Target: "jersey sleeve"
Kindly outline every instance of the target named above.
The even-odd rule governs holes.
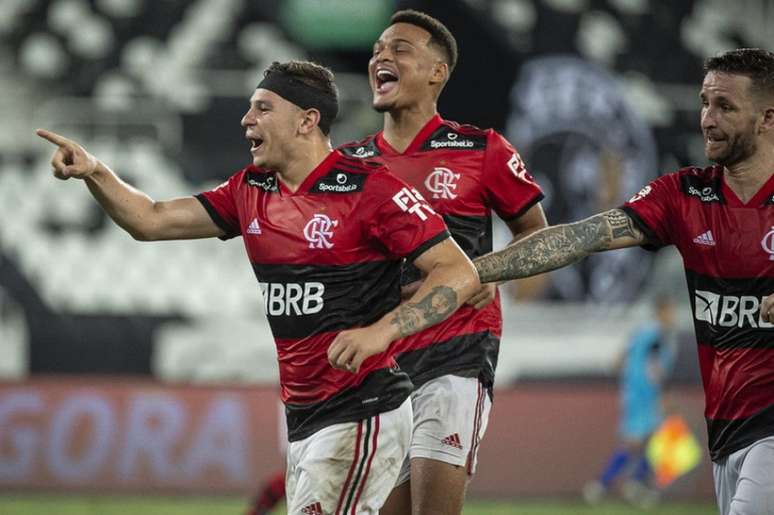
[[[405,257],[410,263],[427,250],[450,236],[443,220],[424,199],[419,192],[388,172],[380,171],[368,178],[370,194],[364,200],[372,204],[374,209],[367,223],[367,230],[372,238],[376,239],[392,254],[397,257]]]
[[[675,237],[672,227],[675,218],[671,215],[672,202],[679,197],[680,193],[677,183],[676,174],[669,174],[656,179],[644,187],[632,197],[621,207],[634,221],[638,227],[648,239],[648,244],[642,247],[651,250],[675,243]]]
[[[489,131],[482,181],[490,206],[500,218],[506,221],[516,219],[544,198],[543,192],[530,174],[516,149],[501,135],[494,131]]]
[[[243,172],[232,175],[228,180],[211,190],[194,195],[202,204],[215,224],[223,230],[225,235],[220,238],[224,240],[241,235],[238,212],[235,199],[239,184],[243,181]]]

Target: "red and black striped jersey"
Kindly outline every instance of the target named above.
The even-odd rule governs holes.
[[[382,162],[397,176],[416,188],[444,219],[453,238],[471,259],[492,251],[492,210],[505,221],[517,218],[543,198],[542,192],[529,173],[516,150],[497,132],[445,120],[436,114],[419,132],[403,153],[394,150],[380,132],[361,141],[344,145],[340,149],[345,155]],[[397,343],[399,365],[408,372],[417,387],[435,377],[451,373],[480,377],[487,387],[493,383],[502,326],[499,294],[496,300],[480,311],[466,304],[445,321]],[[404,275],[404,283],[418,278],[417,271],[409,266]]]
[[[262,291],[266,313],[275,339],[279,364],[281,396],[287,408],[289,440],[301,439],[330,424],[358,420],[398,407],[412,389],[407,376],[396,368],[392,350],[367,359],[357,374],[331,368],[326,351],[339,331],[373,323],[400,303],[400,264],[405,257],[410,261],[449,235],[441,219],[416,191],[375,163],[351,159],[335,151],[316,167],[294,193],[288,190],[271,171],[248,166],[214,189],[197,196],[216,224],[223,229],[227,237],[241,236]]]
[[[774,435],[774,325],[759,319],[760,300],[774,292],[774,176],[747,203],[742,202],[726,184],[722,166],[706,168],[688,168],[661,177],[646,186],[622,207],[637,223],[654,246],[676,245],[683,258],[691,301],[706,403],[705,413],[708,429],[711,458],[715,461],[766,436]]]

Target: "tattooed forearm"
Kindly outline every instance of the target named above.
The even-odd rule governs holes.
[[[527,277],[559,268],[576,262],[594,252],[610,249],[614,241],[618,247],[640,244],[643,239],[642,233],[634,226],[630,217],[618,208],[575,223],[549,227],[511,245],[500,251],[483,256],[474,260],[481,282],[502,281]]]
[[[612,240],[628,237],[637,238],[641,238],[641,232],[636,228],[632,219],[624,212],[618,209],[614,209],[602,214],[607,218],[607,219],[612,231]]]
[[[459,307],[458,297],[456,292],[453,288],[445,286],[436,286],[424,297],[418,301],[406,303],[398,307],[395,311],[391,323],[397,326],[400,337],[404,337],[431,326],[445,319]]]

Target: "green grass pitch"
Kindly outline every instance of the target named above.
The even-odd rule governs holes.
[[[0,499],[0,514],[5,515],[177,515],[245,515],[246,501],[240,498],[220,497],[133,497],[19,494],[1,494]],[[598,506],[590,507],[580,503],[540,501],[508,502],[489,502],[468,500],[463,515],[715,515],[717,511],[713,504],[688,504],[666,503],[646,511],[618,503],[604,503]],[[273,515],[285,514],[282,508],[275,511]]]

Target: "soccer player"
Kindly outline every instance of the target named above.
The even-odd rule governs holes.
[[[774,54],[760,49],[738,49],[706,60],[701,93],[701,121],[706,157],[717,164],[705,168],[689,167],[661,177],[643,188],[623,206],[578,222],[544,229],[503,250],[475,260],[482,281],[499,281],[525,277],[571,264],[594,252],[641,245],[652,248],[673,244],[682,253],[693,309],[700,365],[706,400],[706,417],[717,499],[722,515],[745,515],[771,513],[774,506],[774,313],[774,105]]]
[[[339,148],[347,155],[385,163],[393,173],[415,187],[444,219],[454,239],[471,258],[492,251],[492,211],[505,221],[516,239],[547,225],[539,203],[543,195],[512,146],[497,132],[445,120],[437,112],[437,100],[457,62],[457,43],[447,28],[436,19],[411,9],[397,12],[374,46],[368,69],[374,108],[385,115],[382,132]],[[500,306],[496,285],[486,285],[447,321],[397,343],[398,363],[409,374],[417,389],[413,392],[414,429],[410,452],[398,485],[383,509],[382,514],[459,514],[462,510],[466,486],[476,467],[477,451],[487,426],[502,325]],[[421,275],[413,266],[404,276],[404,282],[416,281]]]
[[[615,368],[620,369],[619,424],[620,445],[610,458],[604,470],[597,479],[584,487],[583,494],[587,502],[594,504],[602,498],[617,478],[627,476],[623,486],[624,497],[635,503],[646,505],[657,501],[658,495],[652,484],[652,471],[645,452],[649,439],[663,421],[662,387],[674,363],[676,352],[676,335],[674,330],[675,306],[672,298],[661,296],[654,301],[655,320],[636,329]]]
[[[285,404],[289,438],[287,474],[288,513],[296,514],[349,513],[377,513],[394,484],[409,444],[412,414],[408,397],[413,387],[407,375],[398,369],[388,347],[392,341],[444,319],[480,287],[473,266],[450,238],[441,218],[412,189],[377,165],[346,157],[331,148],[328,134],[338,108],[337,92],[331,71],[312,62],[273,63],[253,94],[242,121],[253,162],[213,190],[192,197],[156,202],[119,179],[107,166],[74,141],[42,129],[37,134],[58,146],[51,162],[56,178],[81,178],[111,218],[138,240],[158,240],[241,236],[264,295],[265,307],[277,346],[282,400]],[[408,302],[401,304],[399,278],[401,259],[407,259],[429,274],[426,283]]]

